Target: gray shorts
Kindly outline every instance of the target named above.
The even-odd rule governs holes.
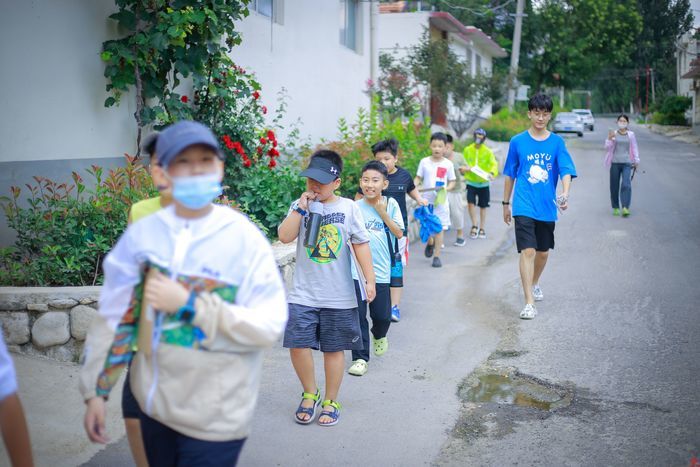
[[[320,308],[291,303],[288,305],[289,317],[284,336],[283,347],[288,348],[309,348],[326,352],[332,352],[348,350],[361,350],[363,345],[357,308],[343,309]]]

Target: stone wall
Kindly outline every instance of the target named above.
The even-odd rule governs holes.
[[[42,356],[57,360],[77,362],[81,353],[87,330],[93,317],[97,314],[97,305],[101,287],[0,287],[0,322],[9,351],[26,354]],[[287,288],[291,286],[295,265],[295,245],[283,245],[278,243],[272,246],[276,259]]]

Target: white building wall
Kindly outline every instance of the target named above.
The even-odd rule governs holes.
[[[107,17],[117,11],[114,0],[72,0],[58,2],[54,0],[0,0],[0,62],[3,66],[0,82],[0,102],[4,116],[0,131],[0,162],[81,159],[120,158],[124,152],[135,153],[136,124],[133,115],[135,108],[133,95],[124,95],[120,107],[105,108],[102,103],[109,96],[105,90],[104,66],[100,59],[102,42],[119,36],[115,22]],[[263,102],[271,112],[276,106],[276,94],[284,85],[290,96],[286,124],[301,119],[301,133],[315,142],[322,138],[335,138],[338,117],[352,119],[360,106],[368,107],[369,100],[364,92],[369,75],[369,3],[360,1],[357,32],[358,52],[340,45],[340,9],[343,3],[338,0],[285,0],[283,23],[270,25],[270,20],[252,11],[238,26],[244,42],[231,53],[239,64],[255,72],[263,88]]]
[[[104,67],[100,59],[102,41],[117,37],[116,26],[107,16],[117,11],[113,0],[73,0],[69,1],[41,0],[26,1],[0,0],[0,62],[3,68],[0,78],[0,101],[3,117],[0,127],[0,162],[121,157],[124,152],[135,153],[135,127],[133,98],[126,94],[119,108],[103,108],[103,102],[108,96],[105,90]]]
[[[337,121],[341,117],[353,121],[359,107],[369,107],[369,98],[365,93],[367,81],[370,77],[369,2],[358,2],[360,13],[357,19],[357,50],[352,50],[340,44],[340,13],[343,3],[337,0],[287,0],[284,5],[282,24],[274,23],[271,19],[253,12],[237,26],[243,37],[242,45],[234,48],[231,55],[237,64],[254,72],[262,87],[262,101],[270,111],[277,106],[277,94],[284,86],[289,97],[287,114],[283,122],[285,126],[300,119],[302,136],[309,136],[313,142],[337,137]]]
[[[378,15],[378,28],[377,32],[379,53],[397,51],[397,56],[401,57],[405,56],[412,46],[417,45],[420,41],[425,29],[429,26],[429,12],[415,12],[411,13],[401,13],[395,14],[387,13]]]

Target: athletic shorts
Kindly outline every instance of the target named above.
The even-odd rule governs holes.
[[[289,303],[289,317],[284,335],[283,348],[309,348],[326,352],[332,352],[348,350],[360,350],[363,346],[357,307],[348,309],[336,309],[312,307],[304,305]]]
[[[459,230],[464,229],[465,219],[465,210],[466,206],[464,200],[464,192],[448,192],[448,197],[450,208],[450,218],[451,228]]]
[[[444,230],[448,230],[450,226],[450,212],[449,201],[438,205],[432,205],[431,203],[432,209],[432,213],[437,216],[440,220]]]
[[[537,251],[544,252],[554,248],[555,243],[554,238],[555,222],[541,221],[529,217],[521,216],[514,216],[515,224],[515,231],[517,251],[520,253],[523,249],[533,248]]]
[[[486,208],[490,207],[490,186],[480,187],[475,187],[467,184],[467,198],[468,204],[476,205],[481,208]]]

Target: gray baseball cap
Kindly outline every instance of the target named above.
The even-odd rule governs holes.
[[[216,138],[210,129],[206,126],[198,122],[192,121],[180,121],[165,128],[158,136],[156,147],[157,158],[160,165],[167,168],[174,158],[187,148],[194,145],[204,145],[209,147],[214,150],[221,159],[224,158]]]

